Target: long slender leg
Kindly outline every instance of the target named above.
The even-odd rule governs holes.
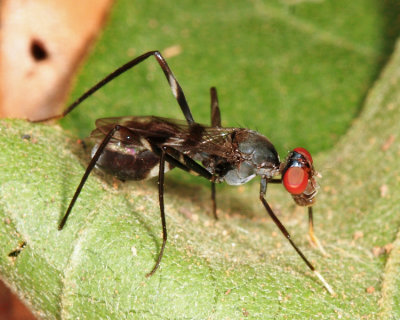
[[[267,180],[263,177],[260,184],[260,199],[268,213],[274,222],[278,227],[282,233],[309,268],[320,280],[331,295],[335,294],[333,290],[329,284],[325,280],[322,276],[309,261],[302,252],[296,245],[291,238],[290,234],[274,213],[269,205],[266,200],[265,197],[267,185]]]
[[[322,245],[317,237],[314,232],[313,215],[313,210],[311,206],[309,207],[308,208],[308,214],[309,220],[308,218],[309,226],[309,236],[311,244],[319,249],[324,256],[328,256]],[[282,181],[282,179],[272,179],[267,182],[269,183],[281,183]]]
[[[275,178],[267,181],[269,182],[267,183],[280,184],[282,183],[282,179],[278,179]]]
[[[166,154],[174,159],[175,163],[179,161],[180,165],[180,169],[181,168],[185,170],[194,175],[202,176],[203,177],[210,181],[211,181],[213,180],[213,176],[209,171],[186,155],[179,151],[170,147],[165,147],[164,150]],[[157,150],[153,149],[151,149],[157,154]],[[166,160],[169,162],[169,159]]]
[[[206,169],[190,158],[174,149],[166,147],[160,148],[154,146],[151,150],[160,156],[158,185],[159,187],[159,199],[160,211],[163,233],[163,242],[158,257],[157,261],[154,266],[152,270],[145,277],[151,277],[158,268],[163,255],[167,239],[167,235],[166,222],[164,208],[164,175],[165,161],[166,161],[187,171],[204,177],[207,179],[211,180],[212,176]]]
[[[65,116],[73,110],[82,102],[98,90],[117,77],[145,60],[150,56],[154,56],[162,69],[168,81],[172,91],[189,125],[195,122],[182,89],[169,67],[167,63],[159,51],[151,51],[146,53],[145,53],[123,65],[111,73],[83,94],[69,106],[67,108],[63,113],[40,120],[35,120],[31,122],[44,122],[50,120],[63,118]]]
[[[186,171],[194,175],[201,176],[209,181],[213,181],[213,176],[208,170],[186,155],[179,151],[170,147],[163,147],[163,151],[165,154],[165,161],[173,165],[174,166]],[[162,152],[160,148],[153,145],[149,142],[150,147],[153,152],[161,157]]]
[[[121,126],[115,125],[108,133],[103,140],[90,162],[83,176],[79,185],[76,190],[67,210],[60,223],[57,229],[61,230],[64,226],[80,193],[89,175],[95,166],[100,156],[114,134],[121,129]]]
[[[163,255],[166,244],[167,238],[167,232],[165,215],[164,206],[164,175],[165,161],[166,161],[187,171],[204,177],[212,181],[213,177],[206,169],[190,158],[182,153],[176,150],[171,148],[165,147],[160,148],[153,146],[151,150],[160,156],[158,184],[160,213],[163,233],[163,240],[161,248],[156,262],[154,266],[150,272],[145,277],[150,277],[155,273],[159,266]]]
[[[210,89],[211,103],[211,126],[214,127],[221,127],[221,118],[218,100],[217,91],[215,87],[211,87]],[[218,220],[217,212],[216,195],[216,185],[214,181],[211,181],[211,194],[212,208],[213,214],[215,219]]]
[[[158,268],[162,258],[166,243],[167,239],[167,232],[165,215],[164,208],[164,178],[165,158],[166,154],[164,149],[162,149],[161,152],[159,166],[158,187],[159,195],[159,199],[160,213],[162,226],[163,236],[163,240],[161,248],[156,262],[154,266],[150,272],[145,277],[149,277],[153,275]]]
[[[212,210],[215,220],[218,220],[217,210],[216,197],[216,183],[212,181],[211,182],[211,196],[212,206]]]
[[[217,92],[215,87],[211,87],[210,89],[211,103],[211,126],[214,127],[221,127],[221,116],[220,112],[218,99]]]
[[[319,249],[324,256],[327,256],[327,254],[319,240],[316,236],[314,232],[313,213],[312,207],[308,207],[309,225],[309,235],[311,243]]]
[[[159,189],[159,200],[160,212],[163,234],[163,240],[161,248],[156,262],[154,266],[150,272],[145,277],[150,277],[155,273],[159,266],[163,255],[166,244],[167,238],[167,232],[165,215],[164,206],[164,170],[166,161],[182,169],[195,174],[202,176],[208,180],[212,180],[213,176],[206,169],[190,158],[182,153],[174,149],[166,147],[159,148],[153,145],[151,150],[160,156],[159,169],[158,185]]]

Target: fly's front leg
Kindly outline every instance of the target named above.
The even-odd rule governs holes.
[[[328,256],[322,245],[317,237],[314,232],[313,213],[313,209],[310,205],[308,208],[308,216],[309,234],[309,238],[311,245],[319,249],[321,253],[325,256]],[[282,179],[272,179],[267,181],[269,182],[267,183],[273,183],[275,184],[282,183]]]
[[[221,118],[218,100],[217,91],[215,87],[211,87],[210,89],[211,103],[211,126],[214,127],[221,127]],[[213,214],[215,219],[218,220],[217,212],[216,195],[216,184],[212,179],[211,184],[211,194],[212,208]]]
[[[269,182],[267,183],[280,184],[282,183],[282,179],[274,178],[267,181]]]
[[[260,199],[265,208],[270,216],[281,232],[289,242],[311,271],[317,276],[331,295],[335,294],[331,287],[322,276],[315,268],[293,241],[288,231],[275,214],[267,202],[265,198],[266,191],[267,187],[267,179],[262,177],[260,185]]]
[[[162,69],[164,74],[167,79],[173,93],[188,123],[189,124],[193,124],[194,120],[182,89],[169,67],[167,63],[159,51],[150,51],[130,61],[117,69],[104,78],[84,93],[70,105],[67,108],[63,113],[43,119],[31,121],[32,122],[43,122],[51,120],[63,118],[77,107],[82,102],[98,90],[122,74],[145,60],[151,56],[154,56]]]
[[[324,256],[328,256],[322,245],[317,237],[314,232],[313,214],[313,210],[311,206],[309,208],[308,206],[309,225],[309,235],[310,241],[313,246],[317,247]]]

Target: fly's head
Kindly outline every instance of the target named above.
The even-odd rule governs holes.
[[[290,152],[285,162],[281,166],[281,170],[282,182],[287,191],[291,194],[296,203],[301,206],[310,206],[314,204],[318,186],[315,180],[316,172],[313,166],[313,160],[310,153],[305,148],[296,148]]]

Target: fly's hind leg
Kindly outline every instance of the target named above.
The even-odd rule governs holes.
[[[33,122],[45,122],[51,120],[63,118],[77,107],[81,103],[101,88],[119,76],[150,57],[154,56],[161,68],[170,86],[171,90],[183,113],[185,118],[189,125],[195,123],[188,104],[182,89],[167,63],[159,51],[151,51],[141,55],[118,68],[112,72],[84,93],[64,110],[64,112],[60,114],[48,117],[44,119],[30,121]]]
[[[106,135],[93,156],[83,176],[79,185],[76,190],[67,210],[59,224],[58,229],[62,230],[72,210],[75,203],[78,198],[81,191],[86,181],[101,155],[106,147],[109,143],[111,139],[117,131],[120,131],[123,127],[119,125],[115,125]]]

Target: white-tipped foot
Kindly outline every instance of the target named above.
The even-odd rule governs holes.
[[[315,275],[318,277],[323,284],[327,290],[332,296],[336,296],[336,294],[332,288],[326,281],[318,271],[314,270]]]

